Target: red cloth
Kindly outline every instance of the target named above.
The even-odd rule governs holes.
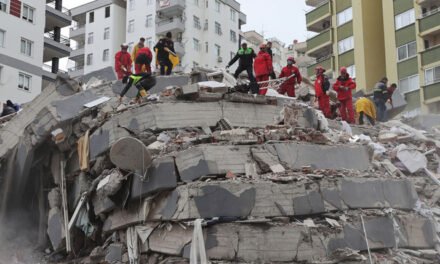
[[[351,124],[353,124],[355,123],[354,116],[354,111],[353,107],[352,98],[350,97],[347,99],[343,100],[339,100],[340,102],[340,106],[339,108],[342,120],[343,120]]]
[[[116,53],[115,58],[115,71],[117,74],[119,80],[124,79],[122,78],[131,74],[132,61],[131,56],[128,52],[124,51],[120,51]],[[125,70],[122,68],[125,67]]]
[[[269,75],[273,71],[272,62],[271,56],[267,53],[263,51],[260,51],[254,61],[254,69],[256,77],[261,76]]]
[[[337,97],[339,101],[344,100],[350,99],[351,102],[352,98],[352,90],[356,89],[356,83],[350,78],[348,74],[347,75],[346,79],[343,79],[340,75],[337,80],[334,84],[333,87],[334,89],[337,93]],[[341,87],[346,87],[349,89],[345,90]]]
[[[135,70],[136,74],[139,74],[143,72],[142,70],[142,66],[145,65],[145,72],[151,73],[151,63],[153,57],[151,50],[147,47],[142,47],[144,48],[139,49],[137,55],[138,58],[142,53],[142,55],[145,54],[150,62],[150,63],[146,64],[140,64],[136,63],[135,66]],[[137,60],[136,62],[138,62]]]
[[[259,88],[259,94],[262,95],[266,95],[267,91],[267,89],[268,83],[264,83],[259,86],[260,90]],[[267,75],[261,75],[256,77],[257,82],[261,82],[268,81],[270,76],[269,74]]]
[[[291,65],[287,65],[287,66],[283,68],[279,76],[279,78],[289,77],[293,74],[295,74],[295,76],[290,78],[281,84],[279,90],[277,91],[281,94],[285,94],[287,92],[288,97],[295,97],[295,85],[297,84],[301,84],[302,80],[302,77],[299,70],[296,66]]]

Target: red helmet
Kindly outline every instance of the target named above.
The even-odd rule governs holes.
[[[265,49],[266,48],[266,44],[262,43],[264,44],[260,44],[259,48],[261,49]]]
[[[292,57],[288,57],[287,60],[288,61],[293,61],[291,62],[296,63],[295,59],[293,58],[295,57],[290,56]]]
[[[321,74],[325,72],[325,69],[320,65],[318,65],[315,69],[315,70],[317,74]]]
[[[343,73],[346,74],[347,72],[347,68],[345,67],[341,67],[340,69],[340,73],[343,74]]]

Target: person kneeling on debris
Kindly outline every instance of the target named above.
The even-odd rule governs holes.
[[[142,73],[138,74],[133,74],[128,77],[128,82],[125,87],[120,94],[119,100],[121,103],[124,96],[128,91],[131,87],[133,85],[135,85],[138,90],[138,93],[136,97],[136,102],[140,103],[142,99],[143,98],[147,97],[148,93],[146,92],[156,85],[156,81],[155,77],[150,74],[152,73]]]
[[[375,126],[376,114],[376,109],[374,103],[369,99],[365,97],[361,97],[356,101],[355,106],[356,112],[359,117],[359,124],[362,125],[364,124],[364,116],[367,118],[371,125]]]

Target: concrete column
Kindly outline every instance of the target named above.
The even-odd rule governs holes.
[[[59,58],[54,58],[56,57],[52,58],[52,67],[51,72],[54,73],[58,73],[59,67]]]
[[[56,26],[54,28],[54,40],[58,42],[60,42],[61,36],[61,28]]]
[[[62,11],[62,0],[55,0],[55,9],[61,11]]]

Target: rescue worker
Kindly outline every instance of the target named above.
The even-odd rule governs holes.
[[[273,63],[273,58],[272,43],[271,41],[268,41],[266,45],[267,52],[271,57]],[[270,75],[271,80],[272,79],[276,79],[276,75],[274,71],[272,71]]]
[[[388,89],[388,100],[387,103],[388,101],[393,109],[394,107],[392,97],[397,88],[397,84],[395,83],[393,83]]]
[[[234,57],[228,64],[225,69],[227,69],[231,66],[238,60],[239,60],[239,65],[236,70],[233,76],[237,79],[241,72],[246,71],[247,71],[248,76],[249,80],[251,83],[251,90],[253,94],[255,94],[259,92],[259,88],[257,84],[256,85],[256,80],[253,73],[253,61],[256,56],[256,55],[253,49],[248,47],[246,43],[242,43],[240,48],[237,53]]]
[[[126,44],[122,44],[121,46],[121,50],[116,53],[115,56],[115,71],[117,74],[118,80],[122,80],[125,77],[131,74],[131,72],[132,62],[130,54],[126,51],[128,50],[128,45]]]
[[[134,61],[135,61],[137,57],[139,49],[143,48],[145,45],[145,38],[141,37],[139,41],[133,48],[131,56],[133,62]]]
[[[290,56],[287,60],[287,66],[284,67],[281,71],[279,78],[289,78],[283,82],[280,86],[278,92],[283,95],[287,93],[288,97],[295,97],[295,85],[297,84],[301,84],[302,80],[302,78],[301,74],[299,70],[294,64],[296,63],[294,58]]]
[[[381,122],[385,122],[387,118],[386,117],[386,109],[387,111],[386,103],[389,99],[387,83],[388,83],[388,78],[384,77],[377,83],[376,84],[374,88],[373,99],[376,106],[377,112],[377,120]]]
[[[265,95],[267,92],[268,83],[270,74],[273,72],[272,64],[272,60],[270,56],[266,51],[266,47],[265,43],[260,45],[260,50],[254,62],[254,69],[256,77],[257,82],[267,82],[260,85],[259,92],[260,95]]]
[[[151,73],[151,65],[150,65],[152,61],[152,54],[151,50],[147,47],[143,47],[138,50],[137,56],[135,60],[135,73],[138,74],[145,72]]]
[[[322,66],[318,66],[315,70],[316,75],[316,79],[314,84],[316,100],[318,101],[319,108],[323,113],[326,118],[330,118],[332,117],[330,105],[330,96],[329,98],[330,83],[327,76],[324,74],[325,70]]]
[[[172,34],[171,32],[167,32],[165,38],[160,39],[158,43],[154,46],[154,50],[157,50],[157,59],[160,66],[160,75],[170,75],[172,71],[173,67],[173,65],[169,58],[170,54],[170,53],[175,54],[174,43],[172,40]],[[166,72],[165,70],[166,67]]]
[[[354,112],[352,98],[352,90],[356,89],[356,84],[349,75],[347,71],[346,67],[341,67],[340,71],[340,75],[337,79],[332,88],[337,92],[337,97],[340,103],[339,109],[342,120],[352,124],[355,123],[354,116]]]
[[[138,93],[135,99],[137,103],[141,103],[142,99],[143,98],[144,98],[149,94],[146,92],[156,85],[156,81],[155,77],[150,74],[152,73],[141,73],[139,74],[131,74],[128,78],[128,82],[124,88],[121,92],[119,98],[119,102],[121,103],[124,96],[128,91],[131,87],[133,84],[138,89]]]
[[[376,109],[374,103],[369,99],[365,97],[361,97],[356,101],[355,105],[356,113],[358,114],[359,118],[359,124],[362,125],[364,124],[364,116],[365,116],[373,127],[375,125],[376,113]]]

